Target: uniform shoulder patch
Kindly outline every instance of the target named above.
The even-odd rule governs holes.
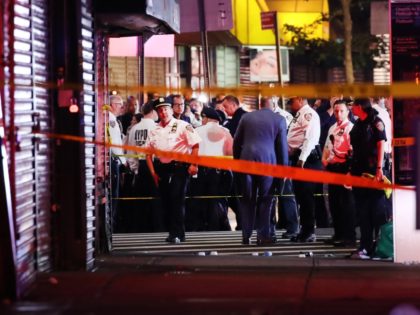
[[[375,126],[376,126],[376,128],[380,131],[384,131],[385,129],[385,127],[382,121],[378,121]]]
[[[192,125],[188,124],[187,126],[186,124],[186,130],[188,130],[190,132],[194,132],[194,127],[193,129]]]
[[[312,118],[312,113],[306,113],[305,115],[304,113],[304,118],[308,121],[310,121]]]
[[[115,120],[111,120],[109,123],[112,128],[114,128],[116,124]]]

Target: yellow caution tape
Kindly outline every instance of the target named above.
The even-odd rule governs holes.
[[[302,97],[315,98],[313,97],[324,98],[329,98],[334,95],[340,95],[358,97],[388,97],[392,96],[395,98],[420,98],[420,86],[414,82],[395,82],[390,85],[375,85],[371,83],[341,84],[295,84],[286,86],[282,86],[278,84],[270,85],[265,85],[241,86],[229,88],[225,88],[215,87],[211,88],[195,89],[194,91],[198,93],[206,93],[210,95],[222,94],[247,95],[297,95]],[[169,93],[175,93],[190,94],[193,90],[190,88],[172,88],[164,86],[150,86],[132,85],[123,88],[129,94],[136,94],[140,92],[144,93],[153,91],[165,96]],[[58,87],[56,83],[36,83],[36,86],[40,86],[44,88],[57,89]],[[81,87],[79,83],[66,83],[66,88],[80,91]],[[117,90],[121,88],[113,84],[109,86],[99,86],[99,88],[104,88],[107,90]],[[16,87],[28,87],[25,85],[21,85],[17,84]]]
[[[413,190],[416,188],[393,184],[389,184],[371,180],[366,178],[329,172],[286,166],[269,164],[251,161],[239,160],[233,159],[227,163],[225,159],[216,157],[193,156],[189,154],[184,154],[173,152],[164,151],[147,148],[141,148],[134,146],[111,144],[76,136],[38,132],[33,133],[53,139],[58,139],[83,143],[88,143],[108,147],[118,147],[127,150],[153,155],[187,163],[200,165],[212,168],[230,170],[237,172],[255,175],[270,176],[280,178],[288,178],[301,181],[315,182],[351,186],[378,189],[390,188],[390,189]]]

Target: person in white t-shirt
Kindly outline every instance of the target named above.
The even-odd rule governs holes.
[[[224,157],[223,156],[232,156],[232,149],[233,139],[228,129],[220,126],[221,118],[215,109],[208,107],[204,107],[201,113],[203,125],[195,129],[202,140],[200,143],[199,154],[201,156]],[[210,198],[208,199],[194,199],[189,203],[188,212],[188,224],[192,230],[231,230],[227,215],[228,211],[227,202],[227,198]],[[192,195],[206,196],[219,196],[231,190],[225,185],[226,176],[230,176],[224,170],[205,167],[200,167],[197,178],[193,180],[195,184],[190,186]]]

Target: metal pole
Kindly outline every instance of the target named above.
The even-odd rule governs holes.
[[[144,34],[141,35],[143,36],[138,36],[138,48],[139,68],[139,85],[142,89],[144,86],[145,81],[144,72],[144,64],[145,60],[144,51]],[[144,102],[144,91],[142,92],[141,93],[140,88],[138,88],[138,97],[140,109]]]
[[[276,11],[274,22],[275,21],[274,25],[275,29],[275,41],[276,45],[277,63],[278,81],[281,86],[283,86],[282,78],[281,65],[281,60],[280,45],[279,38],[278,23],[278,19],[277,17],[278,15]]]
[[[283,87],[282,72],[282,61],[280,47],[279,35],[278,26],[278,15],[276,11],[274,22],[275,26],[275,39],[276,47],[277,63],[278,81],[281,87]],[[284,110],[285,105],[285,101],[284,96],[283,94],[280,95],[282,101],[281,106]]]
[[[200,19],[200,24],[201,42],[203,49],[203,60],[204,68],[205,86],[206,88],[210,87],[209,55],[208,46],[208,41],[206,27],[205,2],[204,4],[204,0],[198,0],[199,15]],[[209,98],[210,100],[210,96],[209,94]]]

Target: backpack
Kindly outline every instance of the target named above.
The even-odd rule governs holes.
[[[390,259],[393,259],[394,255],[393,238],[393,223],[392,221],[385,224],[380,227],[379,235],[377,241],[375,250],[374,257]]]

